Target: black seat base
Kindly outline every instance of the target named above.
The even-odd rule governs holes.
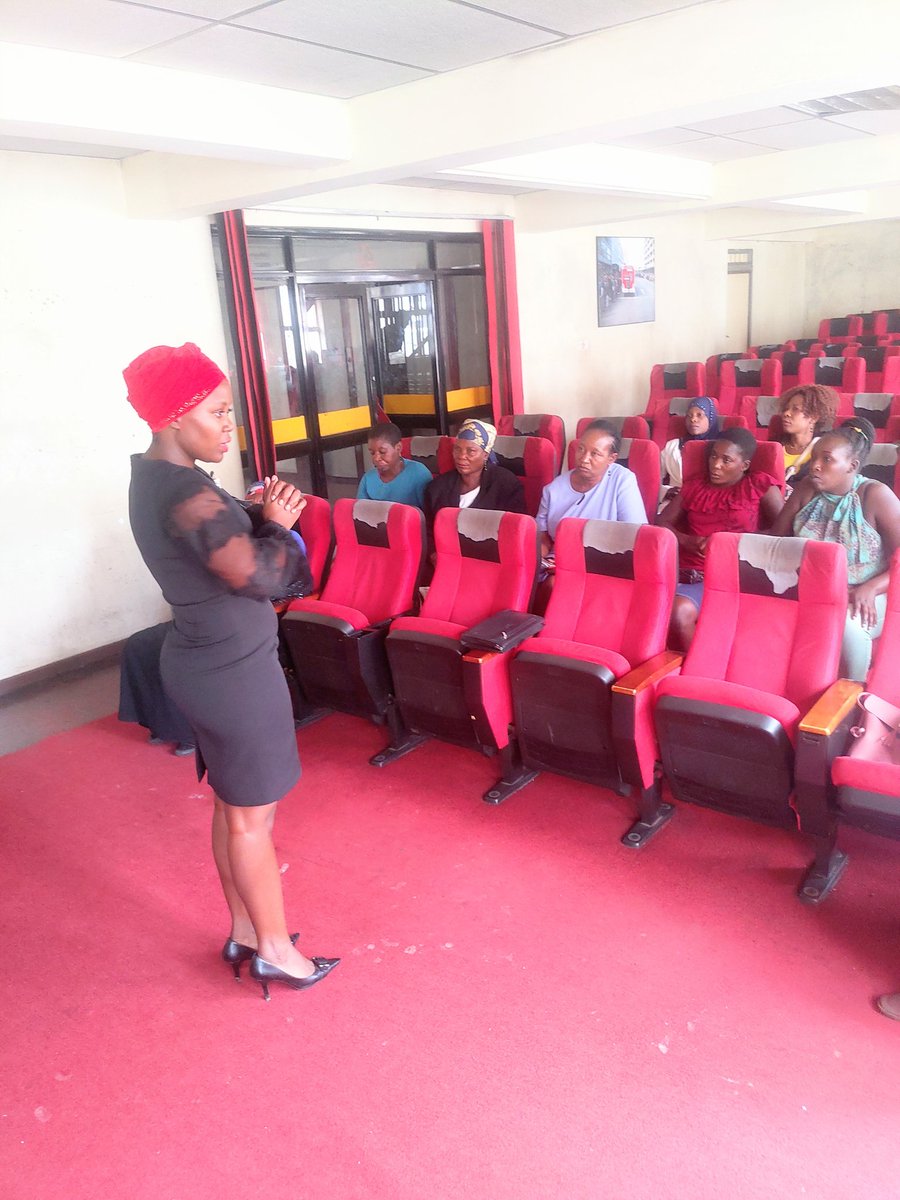
[[[848,854],[832,846],[828,852],[818,855],[803,878],[797,892],[799,899],[806,904],[815,905],[824,900],[839,880],[847,864]]]
[[[411,752],[430,739],[432,735],[421,733],[407,732],[396,739],[387,747],[370,758],[369,764],[376,767],[384,767],[396,761]]]
[[[643,790],[640,797],[639,809],[640,815],[638,819],[620,840],[622,845],[635,850],[642,849],[671,820],[675,813],[675,806],[661,800],[660,782],[657,778],[652,786]]]

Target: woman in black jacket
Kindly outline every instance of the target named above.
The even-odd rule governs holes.
[[[430,536],[436,513],[446,507],[487,509],[526,514],[525,496],[521,482],[512,472],[493,461],[492,449],[496,435],[496,428],[488,423],[470,419],[461,424],[453,447],[454,469],[438,476],[425,488],[424,511]]]

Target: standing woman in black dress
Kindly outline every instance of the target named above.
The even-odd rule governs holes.
[[[213,853],[233,925],[222,954],[239,978],[240,963],[250,960],[250,975],[261,983],[266,1000],[270,981],[278,981],[297,989],[310,986],[330,972],[339,960],[303,956],[287,931],[280,876],[272,836],[276,804],[296,783],[301,775],[290,698],[276,652],[276,616],[269,598],[309,568],[290,531],[305,503],[298,489],[275,477],[266,480],[262,505],[248,513],[194,463],[222,461],[234,430],[229,386],[221,370],[192,343],[179,347],[154,347],[135,359],[124,372],[129,401],[154,434],[146,453],[133,456],[129,508],[132,528],[140,553],[173,610],[174,625],[163,646],[160,669],[166,690],[188,719],[196,735],[199,778],[206,772],[215,796],[212,830]]]

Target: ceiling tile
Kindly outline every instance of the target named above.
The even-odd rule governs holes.
[[[900,111],[872,111],[868,112],[848,113],[835,117],[827,118],[827,123],[838,125],[875,135],[887,135],[900,133]]]
[[[569,35],[582,34],[670,11],[708,2],[710,0],[476,0],[477,7]]]
[[[2,0],[0,7],[0,27],[3,41],[82,53],[121,57],[204,27],[203,20],[156,9],[118,3],[114,0],[78,0],[77,19],[74,19],[72,0]]]
[[[709,121],[693,123],[690,128],[707,134],[729,136],[755,129],[812,120],[809,115],[784,107],[777,107],[748,112],[715,119]]]
[[[701,140],[669,146],[667,151],[670,155],[701,160],[713,163],[765,154],[769,151],[765,148],[722,137],[709,137]]]
[[[259,7],[259,3],[253,4],[252,0],[116,0],[123,5],[134,5],[182,13],[211,20],[223,20],[246,11],[253,7]]]
[[[679,145],[683,143],[705,139],[706,134],[682,127],[667,128],[610,140],[609,144],[637,149],[654,150]]]
[[[800,149],[825,144],[861,138],[867,136],[863,132],[816,118],[797,124],[777,126],[752,130],[740,135],[734,135],[738,140],[775,150]]]
[[[339,98],[348,98],[422,78],[425,72],[343,52],[227,25],[216,25],[183,39],[134,56],[140,62]]]
[[[283,0],[234,20],[235,24],[435,71],[451,70],[553,42],[557,35],[445,0],[377,0],[307,0],[301,5],[291,0]]]

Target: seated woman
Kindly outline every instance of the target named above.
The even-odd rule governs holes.
[[[673,439],[667,442],[661,452],[661,470],[662,486],[660,498],[660,505],[666,503],[678,493],[682,484],[682,448],[687,441],[697,440],[712,441],[718,436],[720,422],[715,400],[710,397],[693,398],[685,414],[685,432],[682,437]]]
[[[780,441],[784,449],[786,492],[788,497],[797,482],[806,474],[813,448],[819,435],[832,428],[840,400],[838,393],[832,388],[820,385],[802,385],[790,389],[781,396],[780,403],[780,413],[783,431],[776,440]]]
[[[841,675],[846,678],[864,682],[870,665],[873,639],[880,635],[884,620],[891,554],[900,546],[900,501],[886,485],[859,475],[875,440],[874,426],[863,418],[852,418],[819,438],[813,449],[807,476],[798,483],[772,529],[772,533],[840,543],[847,549],[849,590],[848,613],[841,654]]]
[[[764,472],[750,472],[750,465],[757,446],[757,441],[747,429],[736,428],[725,431],[709,445],[705,478],[687,479],[681,491],[659,514],[655,524],[672,529],[679,543],[679,577],[670,626],[670,646],[685,652],[693,639],[703,591],[704,560],[709,539],[714,532],[753,532],[773,522],[783,506],[781,491],[774,477]]]
[[[496,436],[495,426],[469,418],[460,427],[453,446],[454,469],[435,477],[425,489],[424,510],[429,531],[433,528],[434,517],[439,510],[450,507],[483,509],[526,514],[525,494],[521,483],[516,475],[496,462],[491,453]]]
[[[646,524],[646,513],[635,476],[632,472],[616,463],[621,442],[620,437],[614,426],[604,420],[596,420],[586,427],[576,446],[574,468],[551,481],[543,490],[537,517],[541,538],[542,565],[547,573],[555,571],[553,545],[559,522],[566,517]]]
[[[370,430],[368,438],[368,449],[373,465],[362,477],[358,485],[357,499],[364,499],[399,502],[419,508],[423,507],[425,489],[432,479],[431,473],[425,465],[419,462],[403,459],[400,447],[403,432],[394,423],[379,423]]]

